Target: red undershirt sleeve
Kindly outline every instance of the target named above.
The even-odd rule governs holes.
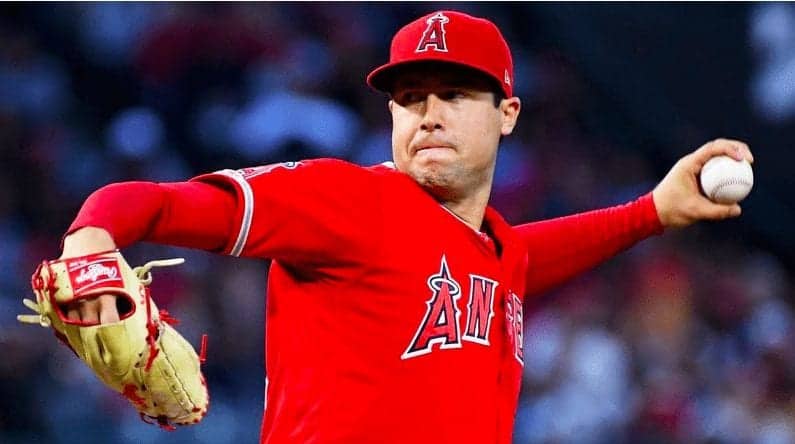
[[[230,238],[233,234],[235,221],[241,217],[235,191],[227,187],[195,181],[170,183],[125,182],[108,185],[96,191],[88,197],[66,234],[70,234],[80,228],[90,226],[106,229],[120,249],[140,240],[212,251],[223,251],[230,243]]]
[[[563,282],[572,277],[599,264],[651,235],[662,233],[663,229],[658,217],[651,192],[627,204],[539,222],[517,225],[515,229],[527,247],[529,258],[526,295],[535,295]]]

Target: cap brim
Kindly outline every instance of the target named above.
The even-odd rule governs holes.
[[[415,65],[434,63],[440,63],[457,66],[475,71],[494,81],[499,84],[491,74],[479,67],[442,58],[421,58],[423,59],[407,60],[398,62],[388,63],[380,66],[369,73],[366,79],[366,83],[373,89],[386,93],[391,93],[395,75],[400,69]]]

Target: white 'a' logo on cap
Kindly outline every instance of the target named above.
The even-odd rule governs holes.
[[[426,20],[427,26],[420,40],[415,52],[423,52],[427,51],[429,47],[433,47],[434,51],[447,52],[444,24],[449,23],[449,18],[441,12],[438,12]]]

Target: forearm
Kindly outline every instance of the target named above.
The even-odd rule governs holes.
[[[656,212],[650,193],[628,204],[545,221],[516,226],[516,229],[524,240],[529,252],[529,264],[527,286],[527,295],[536,294],[561,283],[599,264],[651,235],[661,233],[663,229]]]
[[[83,250],[123,248],[138,241],[145,241],[210,250],[219,250],[224,246],[229,235],[235,204],[234,196],[222,189],[205,183],[187,182],[161,184],[146,182],[125,182],[106,186],[93,193],[85,202],[64,238],[64,253],[89,254]]]

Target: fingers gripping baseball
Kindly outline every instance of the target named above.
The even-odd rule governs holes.
[[[747,144],[740,141],[728,139],[717,139],[705,144],[693,152],[679,159],[664,178],[653,191],[653,196],[658,215],[664,227],[683,227],[700,220],[719,220],[739,216],[742,208],[736,203],[723,204],[712,202],[701,193],[699,182],[699,174],[706,163],[713,157],[724,155],[736,160],[746,159],[749,163],[753,163],[753,156]]]
[[[694,156],[695,165],[699,172],[706,162],[713,157],[721,155],[726,155],[736,160],[748,160],[749,163],[753,163],[754,159],[749,147],[746,143],[736,140],[720,138],[712,141],[705,144],[689,155],[684,157]]]

